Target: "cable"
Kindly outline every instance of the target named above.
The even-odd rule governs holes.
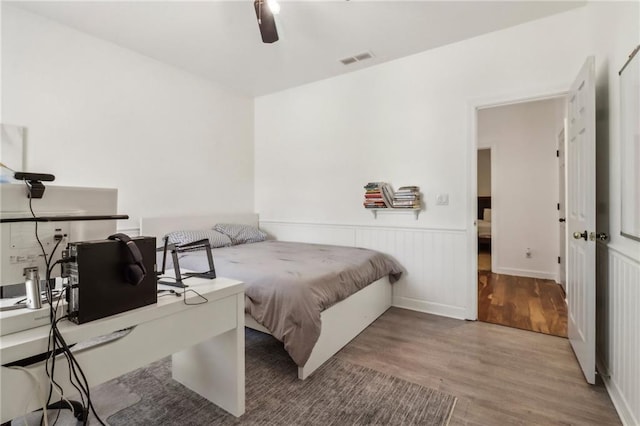
[[[48,273],[50,276],[53,270],[53,269],[56,265],[64,263],[66,261],[63,259],[58,259],[57,261],[52,264],[48,270]],[[55,247],[50,256],[52,257],[56,250],[58,246],[62,240],[59,240]]]
[[[180,293],[175,290],[159,290],[157,291],[158,297],[162,297],[166,296],[173,295],[177,297],[181,296],[181,293]]]
[[[38,233],[38,223],[36,220],[35,225],[35,237],[41,249],[44,260],[46,265],[45,280],[47,284],[47,302],[50,307],[50,318],[52,325],[55,321],[55,313],[52,306],[52,295],[49,290],[49,276],[50,262],[47,255]],[[51,358],[50,354],[50,359],[52,359],[51,373],[49,369],[49,358],[45,364],[45,372],[50,382],[49,393],[47,404],[50,402],[54,387],[59,394],[62,395],[62,387],[54,380],[55,362],[55,357]],[[33,209],[31,197],[29,193],[29,208],[33,218],[37,217]],[[48,349],[52,355],[55,353],[55,343],[53,344],[54,348],[52,351],[51,344],[52,335],[50,331],[50,341],[48,345]],[[31,188],[28,182],[25,180],[25,184],[30,193]]]
[[[38,234],[38,223],[39,222],[35,221],[35,236],[43,254],[44,260],[48,270],[49,266],[49,262],[47,258],[46,252]],[[29,208],[32,215],[35,220],[36,216],[33,210],[32,203],[32,199],[30,194],[31,190],[31,186],[29,185],[28,181],[25,180],[25,186],[26,184],[28,191],[29,189]]]
[[[61,298],[59,298],[54,309],[50,275],[54,266],[60,262],[56,262],[51,266],[51,260],[62,239],[59,240],[48,257],[38,234],[38,223],[36,220],[35,225],[35,236],[42,251],[46,267],[46,275],[45,280],[47,287],[47,301],[50,311],[51,326],[48,345],[49,355],[45,363],[45,371],[50,381],[49,392],[46,404],[50,403],[54,388],[64,400],[71,406],[73,414],[77,417],[72,404],[64,398],[63,389],[54,379],[55,373],[55,365],[58,349],[61,349],[69,365],[69,374],[70,382],[80,394],[82,405],[83,424],[86,425],[88,420],[89,408],[100,424],[106,426],[97,413],[90,397],[90,391],[88,381],[78,362],[63,337],[58,328],[58,322],[68,317],[66,315],[57,319],[57,311]],[[37,218],[32,207],[32,198],[29,196],[29,208],[34,219]],[[45,424],[48,424],[48,420],[45,415]],[[25,181],[28,189],[30,189],[29,184]],[[51,369],[49,372],[49,363]]]
[[[186,287],[183,290],[182,294],[183,298],[183,303],[186,305],[193,306],[208,303],[208,299],[196,291],[190,288]],[[192,292],[194,293],[203,300],[200,301],[195,303],[188,303],[186,297],[186,293],[188,292]],[[184,279],[189,278],[188,276]]]
[[[56,331],[58,340],[62,344],[65,349],[65,354],[70,358],[72,367],[74,371],[74,375],[78,381],[77,374],[75,368],[77,367],[77,372],[79,372],[83,382],[81,386],[82,389],[86,395],[88,405],[94,415],[98,421],[101,425],[106,426],[106,425],[99,416],[96,411],[91,400],[90,395],[89,385],[87,380],[75,357],[57,328],[57,325],[54,324],[55,331]],[[84,419],[85,426],[88,419],[88,414]]]
[[[27,298],[24,298],[14,302],[14,305],[24,305],[25,301],[26,303]],[[52,296],[59,297],[61,293],[61,291],[59,290],[52,290]],[[40,296],[45,296],[45,302],[47,301],[46,296],[47,295],[46,291],[41,291]]]
[[[36,386],[36,390],[39,400],[42,396],[42,391],[39,380],[37,378],[34,373],[27,369],[23,367],[17,366],[12,366],[8,368],[17,370],[22,371],[29,375],[32,380]],[[48,426],[47,409],[47,403],[41,400],[40,402],[42,405],[42,410],[43,410],[45,426]],[[28,426],[26,422],[26,416],[28,413],[28,408],[29,402],[27,402],[25,406],[25,413],[23,419],[24,423]]]

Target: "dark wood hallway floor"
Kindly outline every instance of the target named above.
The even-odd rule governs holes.
[[[567,337],[567,309],[564,293],[560,285],[550,280],[539,279],[498,274],[481,270],[478,273],[478,320],[562,337]]]

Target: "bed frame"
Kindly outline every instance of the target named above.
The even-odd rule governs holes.
[[[298,379],[305,379],[380,316],[391,306],[392,290],[389,279],[385,277],[371,284],[344,300],[334,305],[321,313],[321,333],[308,360],[304,366],[298,368]],[[159,240],[168,232],[179,230],[211,229],[216,223],[237,223],[258,226],[259,222],[257,214],[249,213],[233,214],[225,213],[213,213],[208,215],[188,216],[158,217],[142,218],[140,222],[140,235],[155,237]],[[271,334],[267,329],[252,318],[249,314],[245,314],[245,326],[263,332]]]

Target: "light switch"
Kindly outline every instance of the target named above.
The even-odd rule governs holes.
[[[449,194],[443,193],[445,194],[437,194],[436,199],[436,205],[448,205],[449,203]]]

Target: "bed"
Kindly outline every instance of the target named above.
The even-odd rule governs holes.
[[[391,282],[398,279],[403,269],[394,260],[383,254],[363,249],[283,242],[268,240],[263,242],[257,242],[213,249],[217,275],[241,280],[246,283],[245,296],[246,326],[273,335],[284,343],[286,349],[298,367],[298,377],[303,380],[308,376],[391,306]],[[258,217],[254,214],[214,214],[205,216],[146,218],[141,219],[141,235],[154,236],[159,240],[167,233],[178,230],[211,229],[216,223],[232,223],[258,226]],[[206,265],[206,254],[202,251],[181,254],[180,268],[202,270]]]
[[[492,236],[491,223],[491,196],[479,196],[478,199],[477,231],[478,235],[478,250],[491,250],[491,240]]]

